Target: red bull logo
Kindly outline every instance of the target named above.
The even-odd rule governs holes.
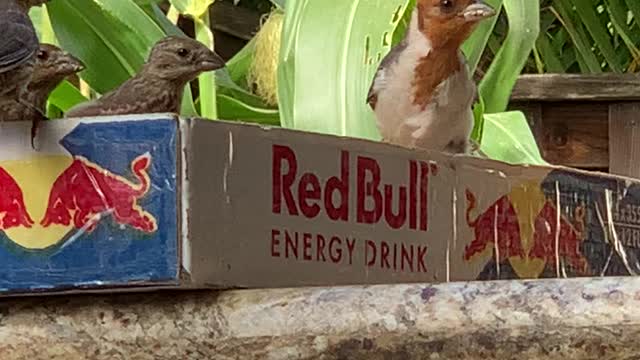
[[[5,230],[20,226],[31,228],[34,223],[26,209],[26,207],[23,194],[20,187],[11,175],[7,171],[0,167],[0,219],[1,217],[0,229]]]
[[[150,154],[146,153],[134,158],[129,167],[136,181],[131,181],[123,176],[114,173],[83,157],[51,156],[26,160],[4,161],[0,163],[0,229],[13,241],[26,248],[39,249],[50,246],[64,239],[67,234],[74,229],[91,233],[105,216],[110,216],[116,223],[144,233],[154,233],[158,227],[155,217],[141,207],[138,203],[148,192],[151,186],[148,170],[152,160]]]
[[[147,172],[150,162],[150,154],[144,154],[133,160],[131,164],[131,170],[138,180],[137,185],[120,176],[116,175],[81,157],[76,157],[71,166],[64,171],[54,183],[48,202],[47,210],[44,217],[40,223],[44,228],[54,224],[69,226],[73,217],[73,225],[77,228],[83,228],[88,225],[87,232],[92,232],[100,216],[108,212],[112,213],[117,223],[128,225],[135,229],[146,232],[154,232],[157,228],[156,220],[152,215],[143,210],[137,203],[138,199],[146,194],[150,186],[150,180]]]
[[[546,198],[537,182],[529,182],[513,188],[510,193],[501,197],[473,219],[472,212],[476,209],[477,199],[471,191],[466,191],[467,208],[466,215],[467,224],[473,231],[473,241],[465,247],[463,257],[466,262],[490,250],[496,262],[501,263],[508,261],[521,278],[537,278],[548,265],[553,266],[558,272],[562,271],[561,262],[570,265],[576,272],[583,273],[587,272],[587,261],[581,253],[580,248],[584,233],[584,206],[575,209],[573,222],[559,211],[555,202]]]

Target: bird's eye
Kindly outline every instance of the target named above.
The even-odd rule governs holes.
[[[187,56],[189,52],[188,50],[184,48],[182,48],[178,49],[178,52],[177,52],[179,56],[183,57]]]
[[[48,57],[48,53],[46,51],[40,50],[36,55],[38,59],[42,60],[46,60]]]
[[[446,8],[444,9],[449,9],[453,7],[453,0],[441,0],[441,7]]]

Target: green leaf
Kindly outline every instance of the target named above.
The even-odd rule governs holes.
[[[240,85],[244,88],[247,83],[247,75],[252,63],[255,53],[255,45],[256,41],[254,37],[237,53],[227,62],[226,67],[233,82]]]
[[[519,111],[504,112],[491,114],[485,114],[483,137],[480,149],[488,156],[493,159],[513,164],[549,165],[541,156],[534,137],[523,113]]]
[[[146,11],[149,16],[162,28],[164,33],[168,35],[179,36],[186,36],[182,30],[172,23],[162,11],[158,5],[152,4]]]
[[[470,71],[473,73],[476,69],[494,28],[500,16],[497,15],[492,18],[481,22],[463,45],[462,50],[466,57],[468,62]],[[486,3],[495,9],[497,14],[501,12],[503,0],[486,0]]]
[[[617,59],[614,48],[611,42],[611,35],[605,25],[600,22],[594,6],[584,1],[577,6],[575,8],[587,30],[591,35],[595,43],[613,71],[618,72],[622,71]]]
[[[215,74],[210,72],[199,75],[199,84],[200,108],[200,114],[204,117],[212,119],[216,119],[218,117],[216,99],[216,89]],[[210,49],[214,49],[214,37],[210,27],[209,14],[207,12],[200,18],[194,19],[196,31],[196,38]]]
[[[634,19],[636,19],[636,21],[640,20],[640,1],[634,0],[625,0],[627,6],[632,14]]]
[[[190,16],[194,18],[201,18],[204,14],[208,12],[210,5],[213,4],[214,0],[170,0],[170,3],[182,14]]]
[[[408,28],[410,24],[411,17],[416,4],[416,0],[408,0],[406,8],[399,6],[396,13],[394,15],[394,19],[401,17],[393,33],[392,40],[392,46],[396,45],[403,39]]]
[[[286,1],[284,0],[272,0],[270,1],[280,9],[284,9]]]
[[[278,80],[279,84],[278,96],[280,104],[282,125],[289,128],[340,135],[378,139],[379,134],[376,128],[373,113],[366,103],[366,96],[381,58],[390,50],[392,35],[406,6],[406,0],[287,0],[280,55]]]
[[[261,108],[252,106],[240,101],[237,99],[221,93],[218,93],[218,97],[217,101],[218,105],[219,118],[225,120],[233,120],[256,123],[267,125],[280,126],[280,121],[278,110]]]
[[[480,97],[478,102],[474,104],[473,108],[474,122],[474,127],[472,131],[471,137],[475,142],[481,143],[484,126],[484,100]]]
[[[585,72],[598,73],[602,72],[601,65],[592,49],[590,39],[579,19],[574,19],[572,10],[572,3],[568,0],[554,0],[552,8],[556,12],[557,16],[570,36],[576,49],[579,63]]]
[[[490,113],[506,111],[512,90],[534,46],[539,33],[539,0],[509,0],[504,3],[504,9],[509,21],[509,30],[501,48],[497,53],[486,74],[478,86],[479,91],[485,102],[485,112]]]
[[[36,30],[37,35],[41,43],[46,43],[56,45],[57,41],[56,37],[50,22],[46,5],[42,5],[44,6],[32,7],[30,10],[29,15]]]
[[[629,12],[624,3],[620,0],[606,0],[607,8],[613,25],[617,32],[621,37],[631,53],[636,57],[640,56],[640,50],[637,48],[630,30],[627,25],[626,18]]]
[[[541,34],[536,42],[536,48],[539,53],[542,60],[546,68],[546,71],[550,73],[562,73],[566,70],[563,64],[551,42],[546,34]]]
[[[65,112],[74,106],[89,100],[82,95],[82,93],[73,85],[65,80],[52,92],[48,100],[50,104]]]

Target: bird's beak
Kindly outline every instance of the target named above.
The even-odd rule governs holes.
[[[496,11],[491,7],[481,0],[475,0],[472,4],[468,5],[462,12],[462,16],[463,16],[466,22],[477,22],[495,15]]]
[[[201,71],[212,71],[217,70],[222,68],[226,65],[224,60],[214,52],[210,50],[203,58],[199,63],[199,67]]]
[[[84,63],[80,60],[68,54],[67,55],[63,60],[65,73],[72,74],[74,74],[83,71],[86,67]]]

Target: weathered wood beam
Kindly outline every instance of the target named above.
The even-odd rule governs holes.
[[[57,297],[5,300],[0,305],[0,351],[3,359],[263,359],[550,359],[628,359],[640,357],[640,348],[637,343],[640,333],[640,278],[603,278],[520,282],[510,281],[445,284],[434,286],[424,284],[187,293],[154,293],[130,295]]]
[[[535,75],[529,74],[520,76],[513,90],[511,97],[513,101],[531,100],[536,101],[569,101],[573,100],[592,101],[611,101],[640,100],[640,76],[633,74],[617,74],[608,73],[597,75],[553,74]]]
[[[543,157],[550,163],[592,170],[608,169],[609,165],[609,130],[608,126],[609,104],[596,102],[558,102],[550,103],[530,101],[520,101],[510,104],[510,109],[523,111],[527,117]]]
[[[609,125],[609,143],[610,173],[620,175],[636,178],[640,178],[640,102],[626,103],[612,104],[610,108]]]

